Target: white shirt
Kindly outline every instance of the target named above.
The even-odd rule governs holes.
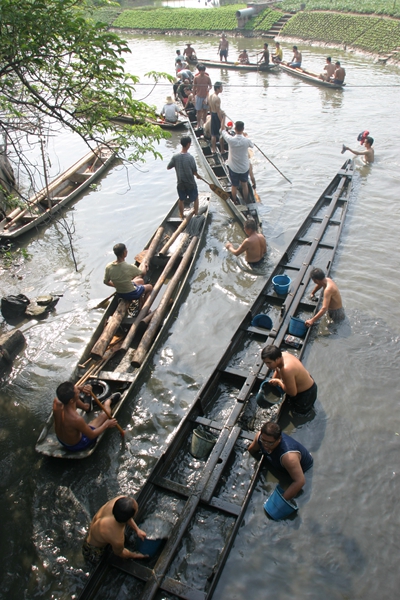
[[[231,136],[225,129],[221,134],[223,138],[227,143],[229,148],[229,154],[227,164],[232,171],[236,173],[246,173],[249,169],[249,163],[248,148],[254,147],[253,143],[248,138],[241,134],[236,134],[235,136]]]
[[[166,121],[175,122],[177,121],[177,113],[179,109],[178,108],[175,104],[165,104],[162,110],[162,112],[165,116]]]

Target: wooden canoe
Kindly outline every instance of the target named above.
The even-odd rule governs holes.
[[[281,62],[279,65],[282,70],[292,75],[300,78],[309,83],[312,83],[324,87],[332,89],[343,89],[346,85],[345,83],[341,84],[336,84],[325,81],[319,78],[318,74],[307,70],[300,67],[295,68],[288,66],[288,63]]]
[[[188,119],[187,119],[179,115],[177,122],[173,123],[166,121],[160,116],[156,118],[158,119],[153,119],[146,117],[145,121],[153,125],[157,125],[165,130],[180,130],[185,129],[188,124]],[[140,124],[142,121],[126,115],[113,118],[112,121],[129,124]]]
[[[318,306],[308,298],[310,291],[310,270],[315,263],[329,273],[343,226],[350,194],[354,163],[348,159],[321,196],[299,229],[236,331],[214,370],[197,395],[193,405],[154,467],[136,498],[140,508],[135,520],[139,526],[145,521],[164,520],[169,532],[165,546],[151,562],[119,559],[110,551],[92,573],[78,600],[93,600],[101,595],[102,580],[108,585],[115,568],[131,575],[131,586],[128,578],[123,579],[124,592],[135,596],[136,600],[151,600],[162,597],[203,600],[211,599],[258,480],[264,461],[256,462],[247,455],[246,449],[265,420],[279,420],[284,400],[266,409],[259,409],[256,400],[257,391],[267,374],[267,368],[260,359],[261,349],[268,344],[273,344],[302,358],[310,329],[304,339],[302,348],[296,351],[285,343],[290,318],[296,314],[308,319],[317,312]],[[216,442],[208,457],[195,460],[190,453],[193,430],[199,427],[215,436]],[[283,273],[288,274],[293,281],[287,298],[278,296],[273,290],[272,277]],[[269,314],[274,324],[270,330],[252,326],[254,316],[261,313]],[[165,506],[176,507],[165,520]],[[213,544],[206,544],[211,535]],[[183,582],[180,576],[183,571],[185,575]],[[132,547],[133,538],[127,544]],[[119,596],[116,588],[113,596]]]
[[[103,144],[92,150],[81,159],[63,173],[54,179],[51,183],[33,196],[27,202],[26,207],[19,208],[11,211],[0,223],[0,240],[13,240],[32,229],[45,222],[85,190],[108,168],[115,156],[115,147],[111,144]]]
[[[189,123],[192,139],[196,144],[201,158],[209,179],[212,184],[216,185],[226,192],[230,193],[231,189],[231,185],[228,168],[225,162],[226,155],[222,156],[220,152],[216,154],[212,154],[211,141],[204,136],[203,129],[197,130],[196,111],[188,111]],[[248,185],[249,193],[249,202],[245,204],[240,187],[237,194],[237,204],[235,204],[230,196],[225,201],[227,206],[243,228],[246,219],[252,219],[256,222],[258,230],[261,231],[262,224],[257,209],[257,204],[250,181]]]
[[[240,71],[248,71],[273,72],[278,70],[277,65],[273,64],[266,65],[262,63],[258,64],[256,63],[242,64],[238,62],[229,61],[225,62],[209,60],[198,60],[198,64],[200,63],[204,65],[209,68],[215,68],[230,69]]]
[[[149,261],[150,267],[145,279],[155,288],[160,287],[159,293],[150,309],[155,311],[138,324],[135,335],[125,350],[123,346],[128,339],[128,334],[136,320],[136,316],[124,316],[115,337],[105,349],[105,353],[99,356],[97,348],[104,334],[104,329],[120,308],[115,296],[105,313],[78,363],[71,380],[82,385],[85,377],[95,382],[105,382],[109,387],[110,394],[118,391],[122,393],[122,398],[113,410],[113,416],[116,417],[123,403],[132,396],[140,381],[140,376],[159,344],[162,334],[167,330],[175,316],[199,252],[202,238],[206,229],[209,203],[209,195],[199,194],[199,217],[192,217],[193,211],[185,211],[188,222],[187,228],[182,231],[182,221],[179,215],[178,200],[169,212],[142,252],[136,258],[136,266],[140,266],[141,262],[149,251],[153,256]],[[36,445],[36,451],[44,455],[60,458],[81,459],[91,455],[98,446],[104,433],[99,437],[95,446],[80,452],[69,452],[62,447],[55,435],[53,417],[51,413],[40,435]],[[133,366],[132,362],[142,350],[142,358],[139,364]],[[93,420],[93,413],[81,415],[88,421]],[[143,352],[143,344],[147,335],[148,350]],[[177,237],[169,248],[165,247]],[[169,269],[167,278],[165,269]]]

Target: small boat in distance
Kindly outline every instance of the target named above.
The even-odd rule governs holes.
[[[295,67],[290,67],[288,63],[282,62],[278,64],[282,70],[292,75],[300,78],[310,83],[313,83],[325,87],[333,89],[343,89],[346,85],[345,83],[341,84],[334,84],[334,83],[322,80],[318,74],[307,70],[300,67],[294,68]]]
[[[243,64],[238,62],[229,61],[225,62],[209,60],[205,59],[206,60],[198,60],[198,64],[203,64],[209,68],[214,68],[231,69],[241,71],[259,71],[266,72],[270,71],[275,72],[278,70],[276,64],[269,64],[267,65],[263,63],[258,64],[254,63]]]
[[[83,353],[71,380],[78,385],[91,384],[96,396],[101,396],[99,400],[104,400],[114,392],[121,392],[121,397],[112,410],[112,416],[116,417],[123,403],[131,397],[140,384],[141,376],[176,314],[198,255],[207,224],[209,201],[209,195],[202,193],[199,197],[199,216],[193,216],[193,210],[186,210],[184,221],[179,217],[178,200],[168,213],[142,252],[135,257],[135,264],[138,268],[143,260],[150,265],[145,279],[154,286],[149,298],[141,309],[114,296]],[[51,412],[36,444],[36,451],[44,455],[58,458],[81,459],[91,455],[98,446],[105,432],[98,437],[96,444],[82,451],[70,452],[62,447],[55,434],[53,413]],[[78,409],[86,421],[90,422],[94,417],[93,412],[86,413]]]
[[[88,153],[71,167],[57,177],[43,189],[31,197],[26,203],[26,207],[22,206],[10,211],[0,222],[0,240],[13,240],[30,230],[45,222],[86,189],[106,170],[114,158],[116,151],[113,143],[99,145]]]

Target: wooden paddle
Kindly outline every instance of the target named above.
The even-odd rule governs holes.
[[[209,182],[199,175],[198,177],[203,181],[208,184],[211,190],[222,199],[226,201],[229,197],[230,199],[230,194],[221,188],[214,184]]]
[[[91,390],[90,394],[93,399],[110,420],[114,418],[112,416],[109,412],[103,405],[92,391]],[[124,431],[118,423],[116,425],[117,428],[120,432],[122,437],[126,436]]]
[[[113,292],[110,296],[103,300],[97,305],[90,310],[98,309],[106,307],[110,299],[114,296],[116,292]]]

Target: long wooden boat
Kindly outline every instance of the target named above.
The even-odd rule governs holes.
[[[268,371],[260,357],[260,351],[267,344],[274,344],[301,357],[310,332],[304,337],[302,349],[295,350],[285,343],[290,317],[296,315],[309,318],[319,309],[309,298],[311,267],[316,264],[329,273],[343,226],[350,194],[354,163],[348,159],[319,199],[289,245],[260,293],[239,326],[213,372],[196,397],[193,405],[171,442],[157,462],[137,497],[140,509],[136,521],[140,524],[169,518],[169,533],[164,546],[154,558],[148,561],[123,560],[109,552],[93,572],[80,596],[80,600],[89,600],[101,595],[102,580],[118,582],[116,569],[132,576],[131,583],[124,577],[121,584],[138,600],[150,600],[163,597],[191,600],[207,600],[211,598],[241,523],[264,462],[256,463],[246,457],[246,449],[263,422],[269,419],[279,420],[284,400],[268,409],[259,408],[255,397]],[[200,428],[216,437],[216,442],[207,459],[195,459],[190,453],[193,430]],[[278,296],[273,290],[272,277],[284,273],[293,280],[287,297]],[[254,315],[268,313],[273,323],[271,330],[252,326]],[[133,546],[132,536],[128,543]]]
[[[160,115],[155,119],[151,119],[150,117],[146,117],[145,120],[146,122],[160,127],[165,130],[181,130],[186,128],[189,120],[179,115],[177,122],[173,123],[166,121]],[[132,117],[123,115],[122,116],[114,117],[112,121],[129,124],[140,124],[141,121]]]
[[[209,195],[199,194],[199,215],[195,217],[192,210],[186,213],[184,221],[179,217],[178,200],[169,212],[142,252],[136,258],[136,267],[144,260],[149,263],[150,267],[146,277],[153,286],[152,296],[159,303],[155,309],[156,302],[151,306],[152,312],[141,311],[138,316],[125,311],[125,302],[115,296],[105,313],[78,363],[72,378],[75,383],[82,384],[88,380],[96,390],[108,389],[108,394],[120,391],[123,395],[113,411],[113,416],[117,416],[123,404],[134,392],[140,380],[140,376],[158,346],[163,332],[167,330],[177,310],[200,249],[201,241],[206,228],[209,204]],[[93,453],[104,434],[99,437],[95,447],[79,452],[69,452],[62,447],[55,436],[53,415],[51,413],[37,441],[36,449],[39,453],[56,458],[81,459]],[[107,330],[115,322],[120,324],[109,343],[104,337]],[[87,422],[93,420],[93,413],[81,413]]]
[[[345,83],[341,84],[335,84],[330,82],[324,81],[320,78],[318,74],[307,70],[300,67],[294,68],[289,66],[288,63],[282,62],[278,64],[282,70],[292,75],[300,78],[310,83],[313,83],[327,88],[334,89],[343,89],[346,85]]]
[[[258,64],[256,63],[242,64],[238,62],[229,61],[225,62],[209,60],[205,59],[206,60],[198,60],[198,63],[204,64],[207,68],[215,68],[230,69],[240,71],[248,71],[273,72],[278,70],[276,64],[269,64],[267,65],[262,63]]]
[[[0,240],[12,240],[45,222],[85,190],[108,168],[115,156],[115,147],[111,144],[103,144],[88,153],[71,167],[52,181],[48,186],[44,188],[29,199],[26,206],[18,208],[10,212],[0,223]]]
[[[215,154],[212,154],[211,141],[204,136],[203,130],[197,128],[196,111],[192,110],[187,112],[189,119],[189,126],[192,138],[196,144],[200,155],[203,159],[203,164],[211,182],[230,194],[231,188],[231,183],[228,168],[225,162],[224,156],[219,151]],[[249,192],[248,203],[245,203],[240,187],[237,192],[237,203],[230,197],[225,201],[229,209],[243,227],[246,219],[253,219],[256,223],[258,228],[261,232],[261,221],[258,212],[256,199],[251,185],[249,181],[248,188]]]

